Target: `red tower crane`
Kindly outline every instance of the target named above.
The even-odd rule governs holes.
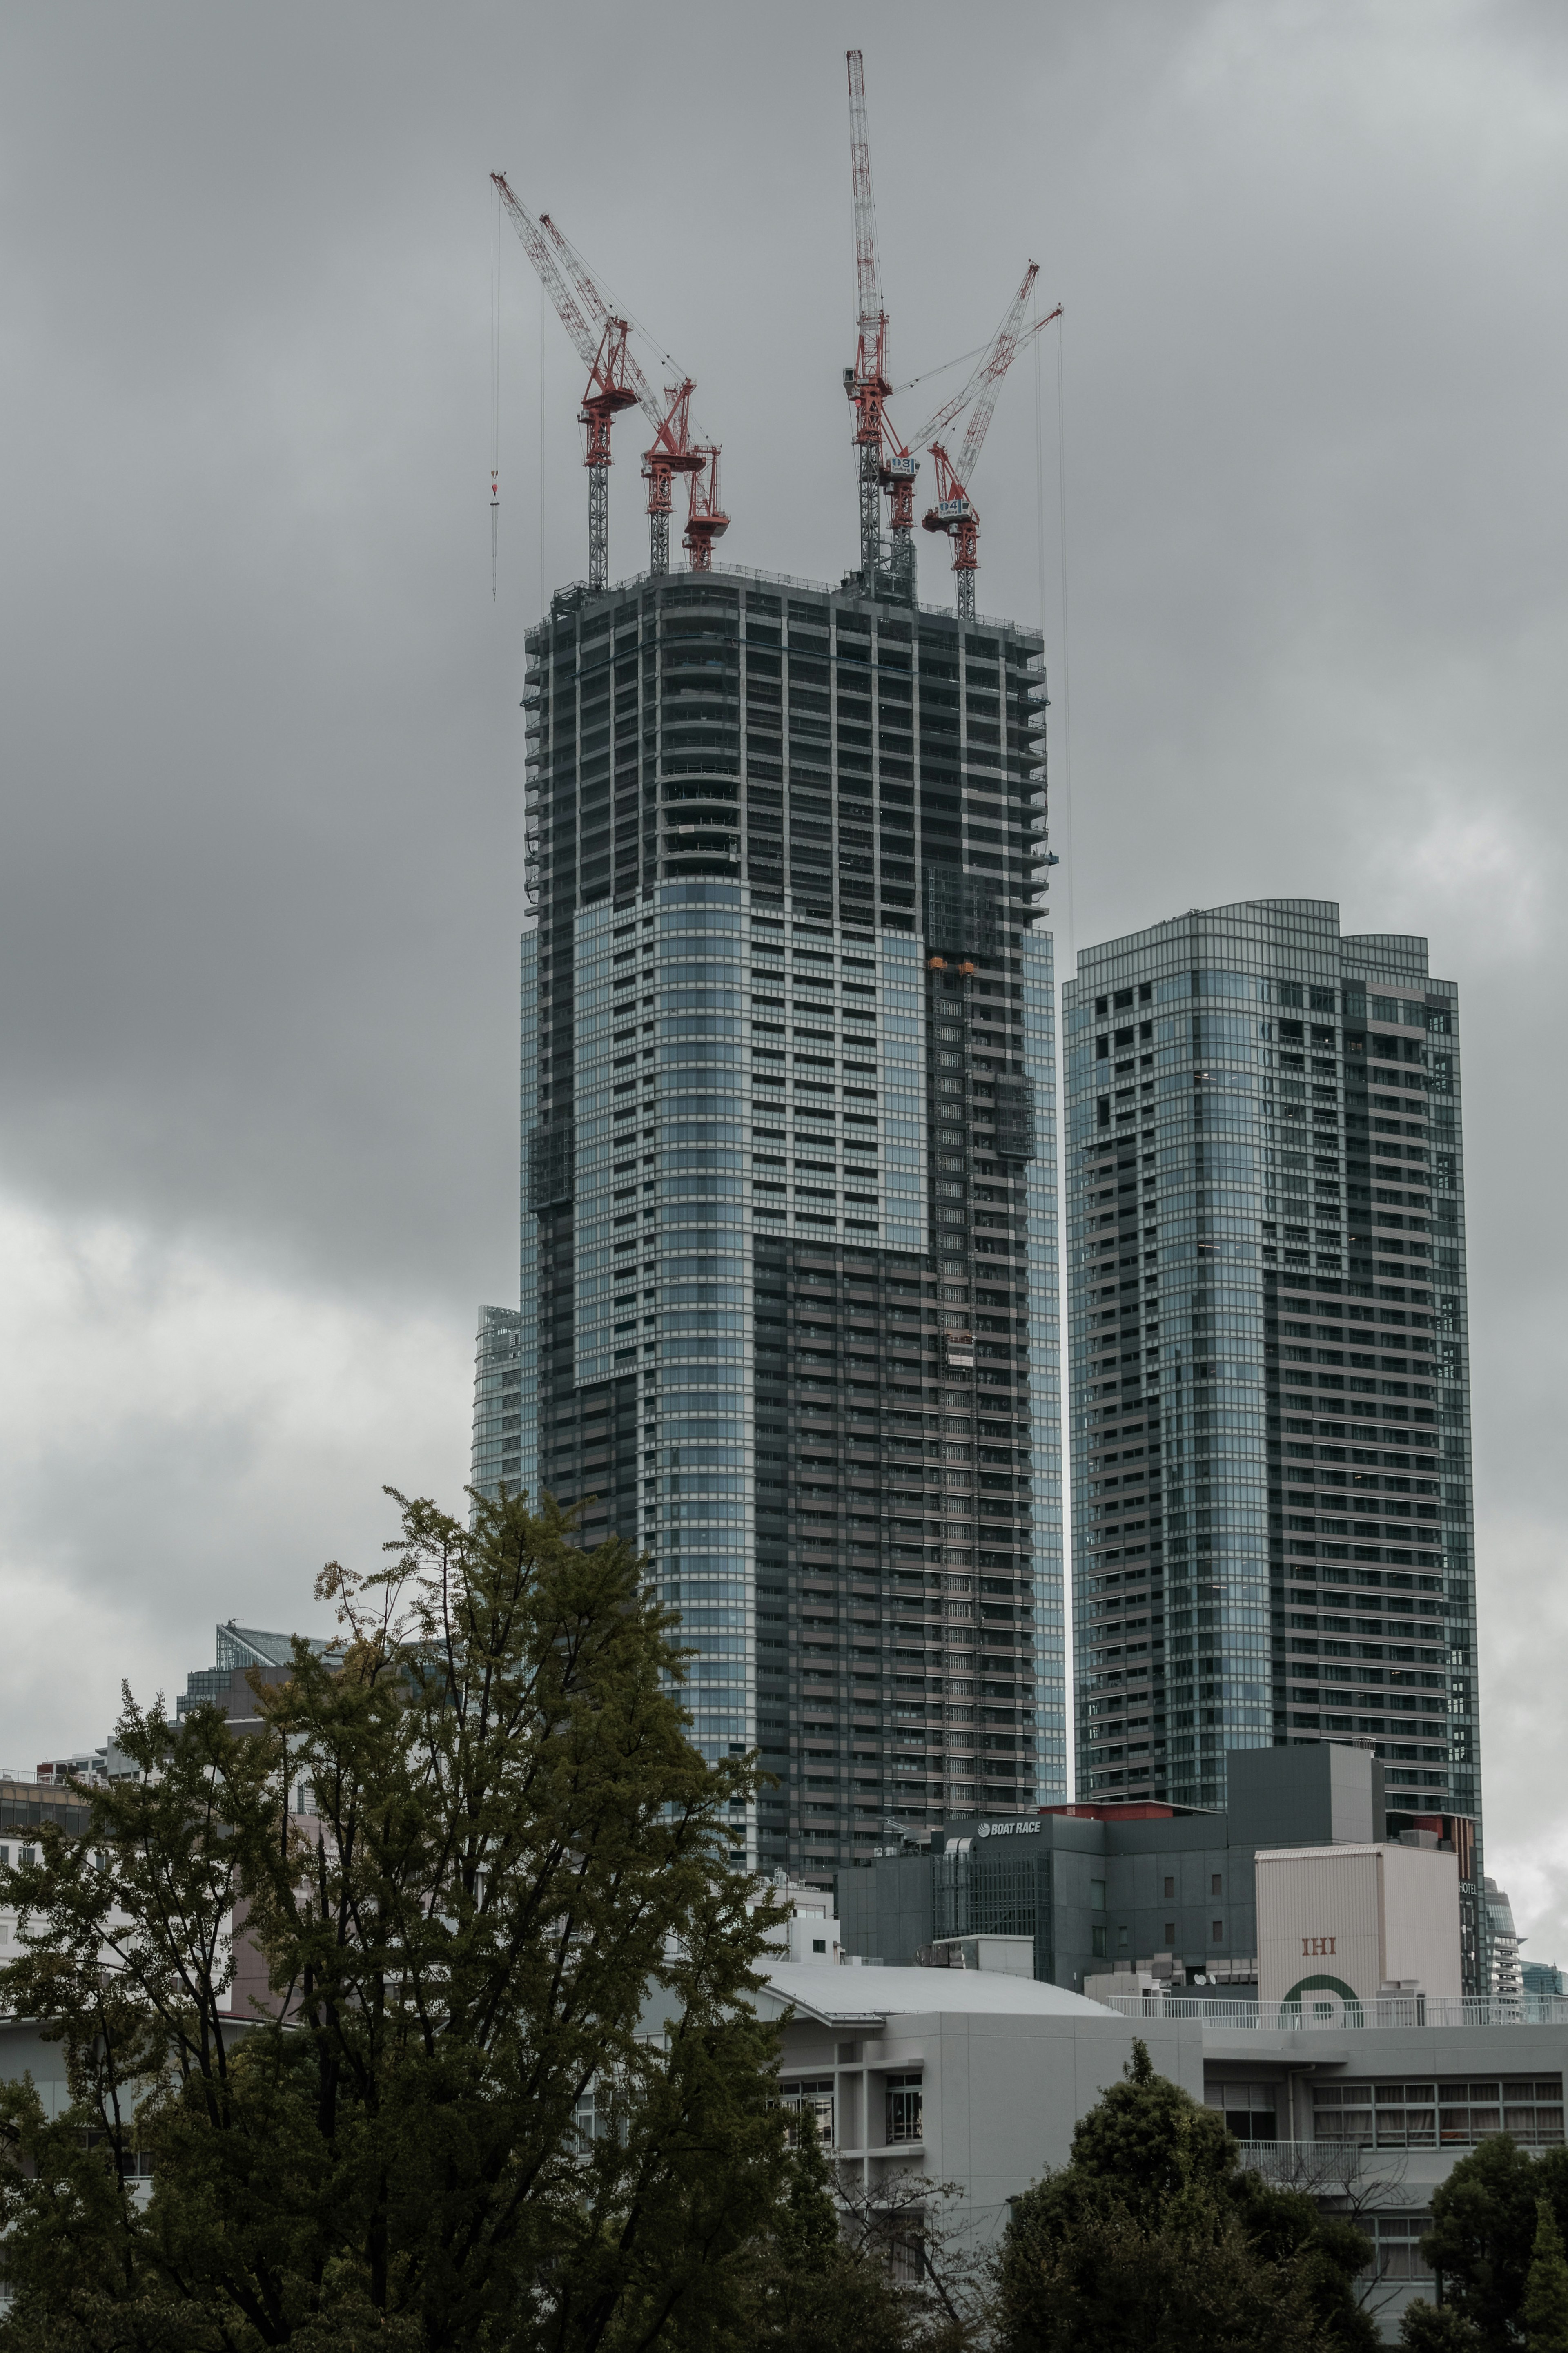
[[[655,441],[643,454],[642,473],[648,484],[647,509],[650,521],[650,572],[660,576],[668,572],[668,540],[674,477],[683,474],[694,480],[703,470],[704,454],[690,444],[689,407],[695,382],[684,375],[678,385],[666,387],[661,407],[630,351],[626,353],[624,375],[654,428]],[[597,319],[603,328],[617,324],[584,262],[548,214],[540,216],[540,226],[549,235],[591,317]]]
[[[661,406],[628,346],[629,322],[612,312],[584,264],[548,215],[535,220],[512,192],[503,174],[490,175],[547,293],[590,374],[581,412],[587,437],[584,461],[589,475],[589,586],[600,589],[608,584],[608,469],[611,463],[611,426],[617,412],[640,405],[654,428],[654,443],[644,455],[642,471],[649,485],[650,571],[668,572],[672,478],[678,473],[696,477],[708,462],[707,455],[690,447],[689,417],[693,381],[688,377],[668,390]]]
[[[1047,316],[1023,327],[1023,314],[1038,272],[1032,261],[997,331],[963,387],[941,407],[912,441],[915,448],[930,448],[937,472],[938,501],[922,518],[923,529],[945,533],[953,540],[958,613],[973,619],[975,608],[974,575],[978,565],[979,517],[968,491],[968,484],[988,429],[1001,383],[1021,347],[1047,324],[1063,314],[1059,304]],[[952,460],[944,442],[937,438],[970,402],[973,402],[957,462]]]
[[[851,133],[851,161],[857,274],[858,343],[855,365],[845,372],[846,391],[855,409],[854,440],[858,452],[860,568],[865,593],[873,594],[880,554],[880,491],[888,489],[891,499],[892,570],[902,593],[912,598],[914,584],[913,516],[914,481],[919,464],[894,433],[884,406],[892,389],[886,374],[888,320],[879,285],[874,200],[868,147],[862,51],[847,52]]]

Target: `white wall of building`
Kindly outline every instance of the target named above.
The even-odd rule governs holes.
[[[1401,1845],[1340,1844],[1258,1851],[1256,1863],[1260,2001],[1267,2003],[1299,2000],[1320,2006],[1373,2000],[1391,1984],[1405,1983],[1430,1995],[1458,1995],[1461,1990],[1458,1862],[1454,1853]]]

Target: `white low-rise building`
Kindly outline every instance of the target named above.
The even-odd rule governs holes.
[[[1369,2238],[1366,2300],[1390,2340],[1411,2297],[1435,2293],[1417,2245],[1432,2219],[1432,2192],[1461,2156],[1500,2130],[1533,2150],[1563,2146],[1568,2005],[1412,1998],[1265,2005],[1150,1994],[1100,2004],[1046,1982],[973,1967],[833,1966],[780,1962],[769,1967],[761,2009],[784,2021],[780,2080],[784,2101],[810,2109],[833,2156],[868,2193],[901,2169],[952,2188],[952,2220],[984,2243],[1005,2228],[1010,2200],[1070,2156],[1074,2126],[1122,2075],[1136,2036],[1147,2044],[1155,2069],[1225,2116],[1243,2161],[1351,2217]]]
[[[780,2078],[784,2099],[811,2107],[838,2162],[855,2166],[868,2189],[891,2168],[911,2169],[954,2187],[968,2218],[991,2230],[1002,2228],[1008,2199],[1069,2156],[1074,2124],[1123,2073],[1136,2034],[1146,2040],[1158,2068],[1203,2098],[1202,2028],[1177,2021],[1131,2021],[1067,1989],[1012,1974],[974,1969],[779,1963],[768,1968],[762,2010],[786,2019]]]

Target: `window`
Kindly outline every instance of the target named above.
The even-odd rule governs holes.
[[[79,2145],[88,2148],[103,2148],[123,2179],[151,2179],[153,2173],[153,2162],[151,2153],[122,2148],[115,2155],[110,2135],[99,2129],[89,2128],[79,2135]]]
[[[1217,1945],[1224,1941],[1224,1924],[1222,1920],[1216,1919],[1211,1923],[1211,1941]]]
[[[1273,2142],[1278,2138],[1278,2086],[1270,2082],[1210,2082],[1205,2088],[1205,2105],[1223,2112],[1227,2128],[1241,2141]]]
[[[1174,1897],[1175,1893],[1175,1883],[1174,1877],[1167,1874],[1163,1879],[1163,1894],[1167,1899]]]
[[[806,2080],[786,2081],[780,2085],[781,2100],[786,2111],[795,2111],[795,2116],[786,2116],[786,2125],[792,2146],[798,2140],[798,2115],[803,2111],[811,2114],[820,2142],[830,2147],[834,2140],[834,2083],[831,2077]]]
[[[922,2077],[920,2073],[890,2074],[886,2080],[886,2103],[887,2139],[889,2144],[917,2142],[923,2138],[923,2096]]]
[[[1173,1922],[1166,1922],[1163,1927],[1163,1942],[1167,1949],[1173,1948],[1176,1936],[1176,1925]]]
[[[1091,1879],[1089,1883],[1089,1907],[1091,1911],[1103,1912],[1106,1907],[1106,1883],[1102,1880]]]
[[[1420,2253],[1419,2240],[1432,2227],[1430,2215],[1401,2213],[1395,2214],[1368,2214],[1359,2217],[1357,2224],[1372,2240],[1372,2253],[1367,2266],[1380,2278],[1394,2280],[1428,2280],[1433,2274]]]
[[[1211,1875],[1211,1894],[1217,1897],[1223,1894],[1223,1879],[1221,1873],[1215,1873]]]
[[[1107,1957],[1107,1931],[1103,1925],[1091,1926],[1091,1956],[1096,1958],[1103,1958]]]
[[[1464,2147],[1504,2129],[1524,2147],[1561,2146],[1564,2137],[1562,2077],[1545,2078],[1338,2084],[1314,2085],[1314,2137],[1394,2147]]]

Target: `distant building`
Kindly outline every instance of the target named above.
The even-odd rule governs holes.
[[[267,1684],[286,1682],[291,1670],[293,1635],[240,1626],[232,1619],[216,1626],[215,1641],[215,1665],[188,1672],[185,1690],[176,1700],[176,1716],[182,1718],[200,1704],[217,1704],[234,1721],[255,1720],[256,1709],[248,1677],[256,1670]],[[341,1659],[342,1643],[327,1638],[310,1637],[309,1646],[318,1656]]]
[[[1224,1806],[1227,1753],[1329,1736],[1375,1743],[1394,1801],[1425,1814],[1480,1815],[1458,997],[1454,983],[1431,976],[1423,938],[1342,934],[1333,902],[1279,899],[1198,911],[1082,952],[1064,995],[1079,1794]]]
[[[523,1319],[520,1311],[488,1305],[481,1308],[477,1335],[470,1486],[493,1499],[503,1481],[510,1492],[537,1495],[538,1398],[535,1386],[537,1349],[531,1344],[527,1352],[528,1394],[523,1395]]]
[[[40,1785],[59,1787],[70,1779],[87,1781],[106,1780],[109,1777],[108,1764],[109,1749],[107,1746],[89,1752],[80,1751],[67,1756],[41,1761],[35,1767],[37,1778]]]
[[[1525,1991],[1520,1948],[1522,1941],[1515,1927],[1509,1897],[1489,1876],[1483,1882],[1490,1947],[1490,1992],[1502,1996],[1521,1995]]]
[[[1521,1969],[1524,1997],[1533,2000],[1561,1999],[1565,1991],[1563,1970],[1555,1965],[1521,1959]]]
[[[1207,1811],[1151,1801],[1082,1803],[1005,1818],[960,1817],[922,1845],[889,1846],[868,1864],[838,1873],[837,1901],[846,1953],[891,1963],[910,1962],[933,1943],[978,1936],[1032,1937],[1036,1978],[1097,1994],[1121,1971],[1129,1992],[1145,1982],[1255,2000],[1259,1992],[1258,1851],[1426,1849],[1448,1872],[1444,1900],[1456,1948],[1452,1964],[1428,1972],[1427,1991],[1478,1996],[1489,1992],[1472,1825],[1462,1816],[1409,1816],[1385,1808],[1383,1765],[1366,1749],[1328,1744],[1233,1753],[1229,1812]],[[1383,1976],[1420,1974],[1390,1957],[1425,1944],[1425,1926],[1408,1947],[1398,1935],[1379,1946],[1387,1968],[1352,1988],[1356,1999],[1381,1994]],[[1419,1865],[1403,1853],[1389,1866],[1403,1883]],[[1327,1865],[1318,1873],[1327,1897]]]

